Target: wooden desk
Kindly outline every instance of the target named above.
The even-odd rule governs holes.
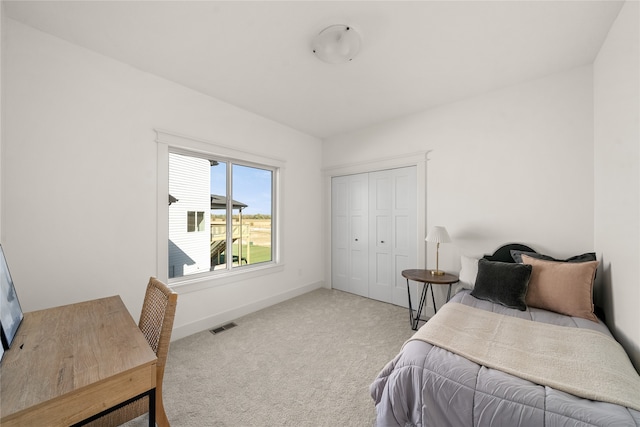
[[[134,397],[143,394],[150,394],[149,402],[154,401],[156,382],[156,357],[118,295],[117,296],[26,313],[11,348],[4,355],[0,368],[0,423],[2,427],[19,426],[67,426],[79,423]],[[155,413],[151,410],[149,425],[155,425]]]

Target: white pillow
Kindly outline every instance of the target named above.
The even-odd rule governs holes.
[[[456,290],[465,289],[473,290],[478,272],[478,263],[479,259],[465,256],[466,255],[461,255],[461,270],[459,274],[459,282]]]

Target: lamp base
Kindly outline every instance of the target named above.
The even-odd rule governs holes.
[[[431,270],[431,274],[435,276],[441,276],[445,274],[445,272],[440,270]]]

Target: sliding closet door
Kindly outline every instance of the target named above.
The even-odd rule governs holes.
[[[368,297],[368,174],[359,174],[332,178],[332,287],[341,290]]]
[[[417,231],[416,176],[416,167],[409,167],[369,173],[369,233],[370,237],[369,254],[369,298],[404,306],[408,305],[405,279],[401,275],[402,270],[416,267],[417,257],[416,235]]]

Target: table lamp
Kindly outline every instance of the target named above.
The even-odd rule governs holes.
[[[440,243],[448,243],[452,241],[445,227],[441,226],[436,226],[431,229],[426,238],[425,241],[437,244],[436,251],[436,270],[431,270],[431,274],[434,275],[440,276],[445,274],[444,271],[439,270],[439,249]]]

